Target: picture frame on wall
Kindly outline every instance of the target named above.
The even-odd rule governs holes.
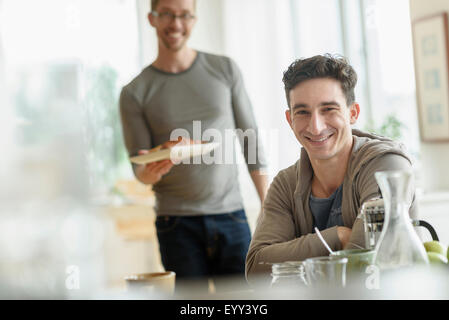
[[[414,20],[412,26],[416,81],[418,115],[421,141],[425,142],[442,142],[449,141],[449,74],[448,70],[449,66],[449,37],[448,14],[445,12]]]

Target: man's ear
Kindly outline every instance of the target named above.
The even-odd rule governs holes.
[[[150,24],[150,25],[154,27],[155,21],[154,22],[154,17],[151,13],[150,11],[147,16],[148,20]]]
[[[360,108],[359,104],[354,102],[350,107],[350,125],[355,124],[359,116],[360,112]]]
[[[290,109],[287,109],[285,112],[286,119],[292,129],[292,125],[291,114]]]

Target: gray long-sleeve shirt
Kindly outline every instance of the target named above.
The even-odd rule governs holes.
[[[156,197],[156,214],[161,215],[196,215],[225,213],[243,208],[237,176],[238,172],[234,147],[236,142],[230,133],[238,129],[247,134],[248,139],[244,139],[243,150],[249,171],[257,170],[265,166],[265,161],[257,134],[257,128],[250,101],[244,87],[242,76],[236,64],[227,57],[199,52],[191,68],[179,73],[167,73],[150,66],[146,68],[132,81],[122,89],[120,100],[120,110],[125,144],[131,157],[136,155],[140,149],[149,149],[170,140],[170,136],[175,130],[187,132],[191,139],[220,142],[220,147],[214,151],[214,164],[197,163],[193,160],[188,164],[178,164],[153,187]]]

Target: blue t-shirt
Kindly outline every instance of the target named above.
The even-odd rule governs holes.
[[[342,201],[342,185],[340,185],[334,193],[328,198],[317,198],[310,194],[309,205],[313,216],[314,222],[313,228],[317,227],[320,231],[334,226],[344,226],[341,209]]]

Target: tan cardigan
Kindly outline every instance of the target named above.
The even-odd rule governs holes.
[[[253,276],[258,273],[271,271],[271,263],[303,260],[310,257],[328,255],[327,251],[313,230],[313,218],[309,205],[313,172],[306,150],[302,147],[300,160],[295,164],[279,172],[272,182],[263,205],[263,210],[259,217],[246,259],[246,277],[250,282]],[[365,133],[359,130],[353,129],[354,144],[343,183],[342,206],[342,218],[345,226],[353,229],[350,242],[364,247],[363,223],[361,219],[356,219],[362,203],[379,195],[379,190],[373,174],[377,171],[405,169],[411,171],[411,162],[405,151],[404,146],[387,138]],[[324,238],[333,250],[338,250],[342,249],[337,233],[337,226],[321,231]],[[414,195],[410,214],[414,219],[417,215]],[[415,192],[413,187],[410,192]]]

